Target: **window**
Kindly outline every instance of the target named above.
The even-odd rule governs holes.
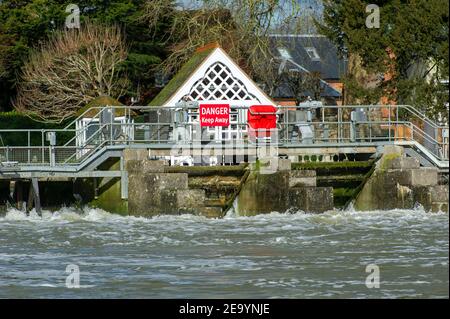
[[[187,96],[189,101],[203,101],[208,100],[227,101],[252,100],[260,102],[256,97],[248,91],[244,83],[239,79],[234,77],[229,68],[224,64],[220,62],[216,62],[208,68],[203,78],[200,79],[193,84],[188,95]]]
[[[313,47],[306,47],[305,49],[308,55],[311,59],[311,60],[316,61],[320,61],[320,57],[317,52],[315,48]]]

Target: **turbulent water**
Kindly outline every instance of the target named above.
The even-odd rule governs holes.
[[[0,298],[420,298],[449,297],[449,218],[448,213],[427,213],[419,209],[414,211],[330,212],[320,215],[275,213],[253,217],[227,216],[223,219],[216,220],[188,215],[150,218],[120,217],[100,210],[86,209],[82,212],[67,208],[54,213],[44,212],[42,219],[33,213],[27,218],[23,212],[9,210],[0,220]],[[368,288],[365,281],[371,269],[366,266],[374,263],[379,269],[379,288]],[[66,288],[76,285],[76,266],[79,270],[79,288]]]

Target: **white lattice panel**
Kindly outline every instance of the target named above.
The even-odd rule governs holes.
[[[250,93],[242,81],[235,77],[233,75],[230,69],[224,64],[220,62],[216,62],[208,68],[204,76],[195,82],[186,98],[190,101],[231,101],[235,102],[240,101],[251,101],[260,102],[256,96]]]

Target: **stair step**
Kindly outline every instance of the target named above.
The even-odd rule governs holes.
[[[337,175],[321,176],[317,176],[317,185],[321,187],[328,187],[330,186],[334,188],[355,188],[359,186],[363,182],[365,175],[363,174],[356,174],[352,175]]]
[[[221,207],[223,208],[226,204],[226,199],[224,198],[222,199],[219,198],[215,199],[205,199],[204,204],[206,205],[204,206],[217,207]]]
[[[306,170],[316,170],[317,176],[327,176],[331,175],[335,176],[339,175],[360,174],[365,174],[370,170],[373,165],[373,161],[350,162],[349,161],[345,162],[318,162],[296,163],[292,163],[292,169],[295,170],[303,169]]]
[[[338,181],[357,181],[361,182],[364,180],[365,174],[354,174],[352,175],[331,175],[323,176],[325,175],[319,176],[317,176],[317,180],[318,182],[321,181],[333,180]]]
[[[405,152],[407,156],[411,157],[416,158],[419,160],[421,166],[428,167],[434,167],[434,165],[421,154],[415,150],[411,148],[407,147],[409,148],[405,148]]]

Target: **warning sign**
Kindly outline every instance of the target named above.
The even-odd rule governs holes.
[[[200,111],[200,122],[201,126],[213,127],[216,126],[229,126],[230,118],[230,108],[229,104],[200,104],[199,113]]]

